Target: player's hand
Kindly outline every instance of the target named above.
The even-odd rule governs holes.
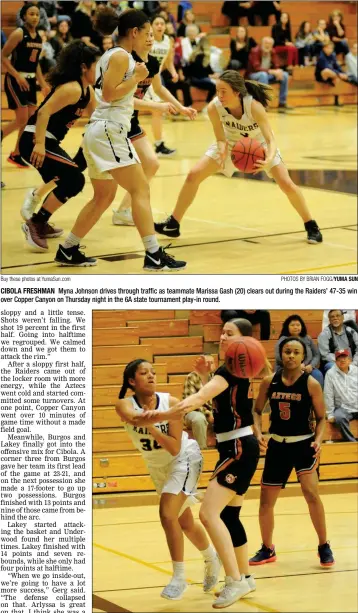
[[[37,169],[42,167],[45,157],[45,145],[43,144],[39,144],[39,143],[34,146],[32,153],[30,157],[30,163]]]
[[[23,91],[28,91],[30,90],[30,86],[27,80],[27,79],[20,75],[16,78],[16,80],[22,92]]]
[[[348,75],[345,73],[339,73],[339,78],[342,80],[347,81],[348,79]]]
[[[206,356],[198,356],[195,360],[193,365],[194,369],[198,371],[200,373],[204,374],[208,372],[207,363],[205,357]]]
[[[179,82],[178,81],[179,79],[179,75],[176,71],[171,74],[173,83]]]
[[[257,439],[259,444],[260,452],[262,453],[266,453],[267,447],[267,441],[263,436],[261,432],[261,435],[257,436]]]
[[[192,120],[196,119],[197,115],[197,110],[191,107],[186,107],[182,106],[180,110],[180,114],[181,114],[188,117]]]
[[[160,107],[163,112],[175,115],[178,114],[178,111],[174,104],[169,102],[164,102],[166,103],[160,103]]]
[[[220,168],[224,168],[226,160],[228,153],[228,142],[226,141],[217,141],[218,155],[219,159],[218,160]]]
[[[255,169],[252,174],[255,175],[262,171],[272,163],[273,159],[274,158],[265,158],[264,160],[258,159],[256,161],[254,167]]]
[[[192,410],[198,408],[194,401],[193,402],[192,396],[190,396],[180,402],[173,407],[169,409],[169,412],[171,416],[175,419],[180,419],[183,417]]]
[[[143,80],[148,76],[149,72],[144,62],[136,62],[134,72],[135,79],[139,82]]]
[[[312,456],[315,458],[317,458],[319,455],[321,451],[321,444],[316,441],[315,441],[311,443],[311,447],[313,447],[315,451],[315,454]]]

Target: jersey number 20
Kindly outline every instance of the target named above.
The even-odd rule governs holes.
[[[291,415],[290,407],[290,403],[284,402],[280,402],[279,404],[280,418],[284,420],[289,420]]]

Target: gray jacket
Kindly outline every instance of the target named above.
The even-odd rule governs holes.
[[[340,349],[350,349],[349,342],[346,331],[348,331],[351,335],[356,348],[355,354],[353,358],[353,363],[358,365],[358,335],[356,331],[348,326],[343,325],[343,333],[338,334],[328,326],[318,335],[318,346],[321,357],[324,361],[331,362],[335,362],[335,354],[330,351],[329,342],[333,335],[335,348],[336,351]]]

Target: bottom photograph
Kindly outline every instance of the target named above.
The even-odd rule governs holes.
[[[229,607],[232,611],[268,612],[355,611],[357,602],[358,380],[358,311],[350,310],[101,310],[93,311],[93,612],[202,612]]]

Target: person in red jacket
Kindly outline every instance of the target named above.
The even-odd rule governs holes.
[[[288,82],[288,73],[280,68],[279,59],[273,48],[274,40],[270,37],[264,37],[259,45],[250,51],[246,76],[250,79],[266,84],[280,83],[279,103],[278,112],[284,112],[291,109],[287,104]]]

